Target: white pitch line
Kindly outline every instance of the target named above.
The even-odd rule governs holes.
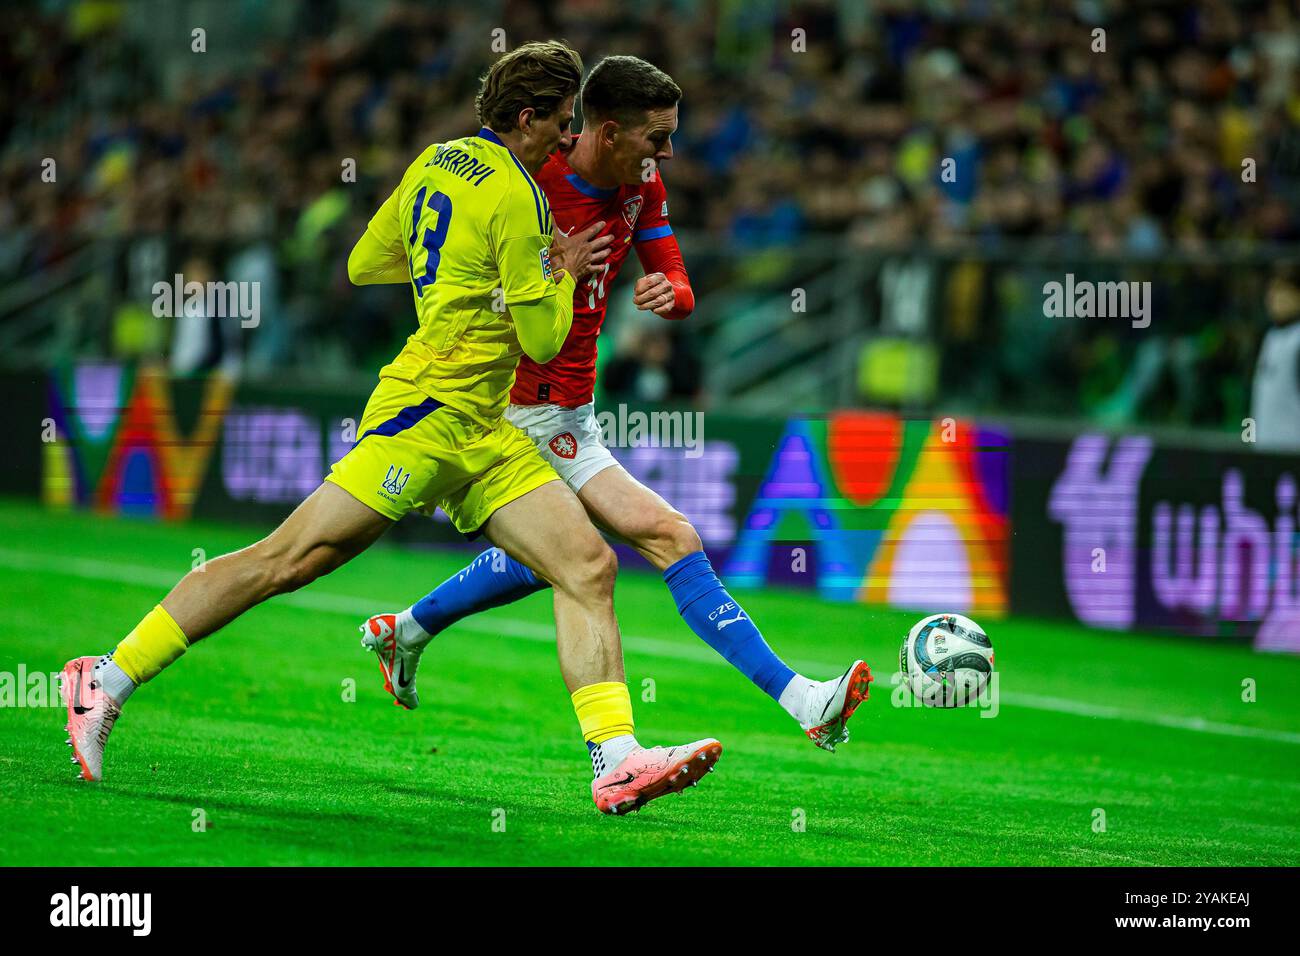
[[[1002,691],[999,698],[1002,704],[1095,718],[1148,723],[1177,729],[1228,736],[1263,739],[1300,745],[1300,733],[1211,721],[1201,718],[1163,715],[1131,711],[1111,706],[1094,704],[1061,698]]]
[[[1185,731],[1300,745],[1300,733],[1212,721],[1201,718],[1155,714],[1061,698],[1002,691],[999,698],[1001,705],[1083,717],[1154,725]],[[145,587],[170,589],[181,577],[180,571],[82,558],[67,558],[0,548],[0,566],[16,570],[34,571]],[[374,613],[380,602],[372,598],[307,591],[278,596],[274,601],[307,610],[348,615],[360,620]],[[623,634],[623,644],[639,654],[718,666],[726,663],[707,646]],[[540,642],[554,642],[554,625],[513,618],[470,618],[460,621],[455,627],[470,631]],[[833,674],[840,668],[820,662],[797,661],[801,671]]]

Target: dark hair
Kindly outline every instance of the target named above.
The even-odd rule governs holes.
[[[576,95],[581,82],[583,63],[578,53],[561,41],[528,42],[504,55],[491,66],[482,78],[475,105],[480,123],[501,133],[514,130],[520,111],[532,107],[542,118],[552,115],[568,97]]]
[[[649,62],[633,56],[615,55],[603,58],[592,70],[582,87],[581,101],[584,123],[589,118],[603,120],[611,119],[625,125],[637,122],[646,111],[674,106],[681,99],[682,91],[672,78]]]

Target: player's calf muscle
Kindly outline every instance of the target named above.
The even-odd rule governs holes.
[[[340,490],[322,486],[271,534],[246,548],[223,555],[190,572],[162,602],[191,643],[210,635],[251,608],[272,597],[300,589],[350,560],[381,536],[391,522],[367,508]]]
[[[308,563],[284,560],[266,538],[249,547],[215,558],[186,575],[162,602],[191,643],[210,635],[251,608],[273,596],[295,590],[318,576]]]
[[[332,544],[316,542],[286,549],[279,548],[267,538],[247,550],[252,553],[249,559],[256,577],[259,599],[264,600],[273,596],[296,591],[345,563],[352,555]]]

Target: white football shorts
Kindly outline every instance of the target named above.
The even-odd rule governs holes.
[[[507,420],[526,433],[546,459],[575,494],[596,474],[610,467],[619,467],[618,462],[605,445],[592,402],[575,408],[546,404],[531,406],[509,405],[505,413]]]

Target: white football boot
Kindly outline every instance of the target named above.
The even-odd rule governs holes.
[[[419,706],[419,699],[416,687],[416,674],[423,647],[412,649],[398,641],[398,614],[386,613],[373,616],[360,626],[362,646],[376,654],[384,680],[385,690],[394,696],[394,705],[412,710]]]
[[[859,705],[868,698],[869,685],[872,680],[868,664],[858,659],[841,677],[812,684],[806,692],[800,723],[809,739],[820,748],[834,753],[837,745],[849,741],[847,723]]]

